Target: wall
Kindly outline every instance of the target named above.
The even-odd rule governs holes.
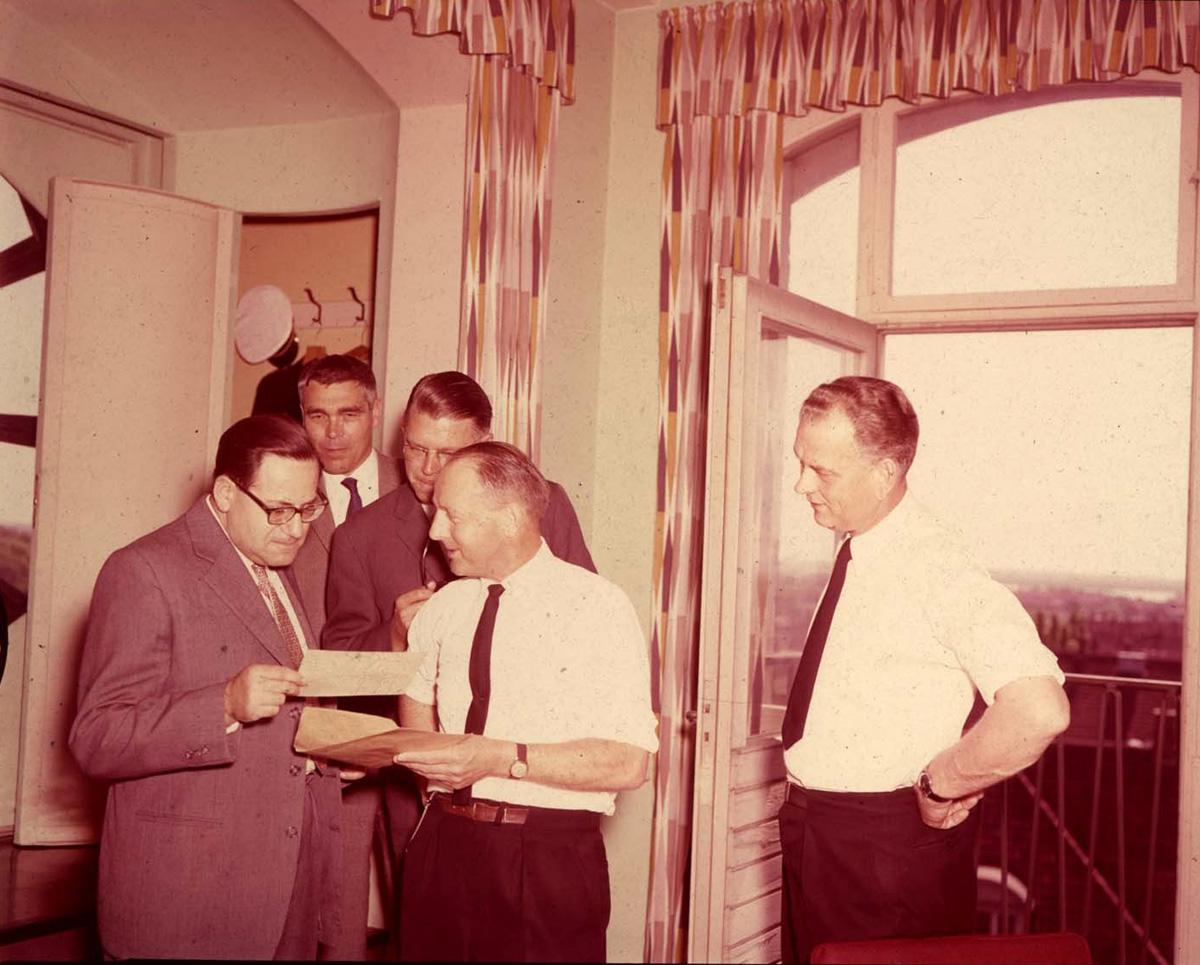
[[[273,284],[285,291],[293,303],[307,303],[306,288],[323,304],[351,302],[350,285],[362,301],[370,306],[374,298],[375,250],[379,222],[376,211],[319,219],[246,219],[242,225],[238,277],[238,295],[257,285]],[[323,346],[328,353],[346,352],[361,344],[371,344],[370,323],[343,327],[304,325],[297,318],[296,327],[301,359],[312,345]],[[276,369],[267,362],[251,365],[235,356],[230,420],[250,415],[260,379]]]
[[[623,11],[616,16],[613,61],[612,114],[608,147],[609,164],[598,372],[592,505],[597,558],[604,571],[631,595],[648,640],[650,631],[657,458],[659,318],[658,313],[658,239],[663,135],[655,129],[657,40],[655,9]],[[642,960],[649,874],[654,792],[654,773],[640,790],[622,795],[614,838],[621,843],[623,864],[614,868],[614,881],[620,872],[629,890],[614,900],[614,917],[621,912],[637,930],[620,936],[623,944],[609,943],[613,960]]]
[[[463,175],[465,162],[466,99],[470,62],[459,53],[455,36],[413,37],[409,15],[403,14],[390,21],[371,19],[364,5],[348,5],[342,0],[296,0],[370,75],[399,109],[399,139],[395,157],[394,229],[388,240],[395,251],[387,281],[393,293],[387,323],[376,326],[374,364],[381,381],[384,409],[382,449],[397,454],[400,416],[412,385],[427,372],[456,368],[460,295]]]

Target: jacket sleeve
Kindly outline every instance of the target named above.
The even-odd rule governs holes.
[[[550,482],[550,502],[542,522],[542,533],[550,549],[558,558],[596,572],[596,568],[585,542],[577,516],[567,494],[560,484]]]
[[[136,550],[126,549],[111,556],[100,572],[95,587],[80,667],[77,712],[69,738],[69,746],[84,773],[97,780],[119,780],[233,762],[239,736],[226,734],[223,699],[225,679],[191,690],[171,690],[170,672],[175,641],[172,613],[150,560]]]
[[[329,650],[390,651],[391,647],[390,634],[391,606],[395,601],[388,601],[388,611],[383,613],[375,598],[374,584],[349,528],[343,525],[334,532],[326,587],[326,621],[321,638],[321,648]]]

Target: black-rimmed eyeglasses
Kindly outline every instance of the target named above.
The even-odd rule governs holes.
[[[270,507],[265,504],[248,489],[240,484],[235,483],[239,489],[249,497],[266,515],[268,523],[273,526],[283,525],[291,521],[295,515],[299,514],[303,523],[311,523],[323,513],[327,506],[328,501],[324,495],[318,492],[316,501],[301,507],[289,505]]]

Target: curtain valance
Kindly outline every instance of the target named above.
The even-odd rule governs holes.
[[[957,88],[995,95],[1078,81],[1112,80],[1150,67],[1170,72],[1200,65],[1200,4],[1189,0],[758,0],[665,10],[660,13],[659,127],[701,116],[741,115],[755,109],[802,117],[812,107],[841,111],[848,104],[875,105],[892,96],[914,103],[922,96],[946,97]]]
[[[574,14],[572,0],[372,0],[372,14],[391,19],[399,10],[406,9],[412,13],[414,34],[425,36],[444,33],[458,34],[461,53],[501,57],[505,64],[537,79],[542,86],[558,90],[565,104],[574,101]]]

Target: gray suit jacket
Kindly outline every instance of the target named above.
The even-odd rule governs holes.
[[[326,619],[326,585],[332,541],[335,528],[332,514],[326,510],[312,525],[306,541],[292,566],[308,618],[318,640],[322,632]],[[399,486],[403,477],[401,468],[396,460],[378,453],[379,497],[382,498]]]
[[[286,645],[252,578],[202,498],[183,516],[109,556],[96,581],[79,674],[78,710],[69,739],[73,754],[88,777],[109,783],[100,850],[98,916],[104,950],[119,958],[271,958],[280,939],[296,875],[305,793],[305,759],[291,749],[303,703],[291,700],[277,716],[245,725],[227,735],[222,705],[225,682],[249,663],[288,663]],[[341,855],[340,824],[321,821],[311,844]],[[286,570],[284,582],[312,646],[318,645]]]

